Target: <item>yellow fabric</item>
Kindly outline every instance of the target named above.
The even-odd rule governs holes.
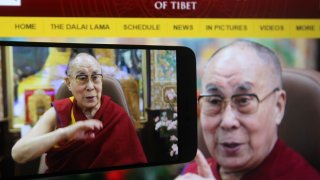
[[[74,115],[73,107],[72,106],[71,115],[71,124],[75,124],[76,122]],[[72,103],[74,100],[74,96],[73,96],[69,98],[71,101]]]
[[[64,48],[66,49],[60,48],[49,48],[49,54],[45,63],[44,68],[53,67],[53,66],[62,65],[67,65],[71,55],[71,49],[69,48]]]
[[[73,107],[72,106],[71,115],[71,125],[75,124],[76,123],[73,111]],[[52,147],[55,148],[59,148],[60,147],[59,144],[56,144]],[[74,96],[70,97],[69,98],[72,103],[74,100]]]

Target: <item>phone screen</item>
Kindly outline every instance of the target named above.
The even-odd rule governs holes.
[[[89,131],[83,132],[94,134],[94,139],[73,139],[51,144],[49,150],[20,164],[12,160],[15,168],[15,177],[41,177],[65,174],[148,166],[181,163],[192,160],[195,155],[197,143],[196,90],[196,63],[194,54],[189,48],[177,46],[156,46],[97,44],[1,42],[1,65],[6,67],[3,73],[4,93],[7,98],[4,102],[5,114],[9,121],[9,129],[17,135],[7,140],[14,144],[20,139],[41,136],[47,133],[76,126],[77,122],[91,119],[84,112],[88,104],[100,103],[97,111],[92,115],[92,119],[96,118],[102,122],[102,126],[93,132]],[[53,129],[42,131],[40,127],[48,127],[45,125],[36,125],[47,121],[42,119],[49,118],[47,111],[53,108],[55,115],[55,125]],[[84,59],[89,57],[96,60],[99,65],[86,64]],[[38,152],[42,148],[40,144],[31,149]],[[32,170],[24,171],[25,166],[32,167]],[[101,98],[97,94],[101,93]],[[69,97],[74,97],[71,101]]]

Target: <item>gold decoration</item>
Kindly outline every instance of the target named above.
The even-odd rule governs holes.
[[[51,97],[44,92],[44,90],[38,89],[40,90],[36,90],[33,95],[30,96],[28,100],[28,104],[29,116],[32,123],[33,124],[35,124],[39,119],[42,114],[51,107]]]
[[[135,123],[135,127],[138,129],[142,128],[142,125],[139,120],[140,120],[139,100],[139,86],[138,81],[132,78],[128,79],[125,79],[120,81],[129,107],[129,110],[133,119]]]

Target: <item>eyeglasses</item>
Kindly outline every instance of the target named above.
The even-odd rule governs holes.
[[[80,85],[84,85],[88,83],[89,81],[89,76],[84,74],[80,74],[82,75],[77,75],[75,76],[76,82]],[[103,75],[101,74],[92,74],[90,77],[91,81],[95,84],[102,82]],[[71,77],[70,75],[67,76]]]
[[[280,90],[280,88],[275,88],[274,90],[269,93],[260,100],[256,94],[238,94],[231,96],[231,107],[236,110],[240,113],[243,114],[252,114],[256,112],[258,108],[260,103],[262,102],[274,93]],[[198,99],[198,103],[199,103],[203,112],[208,115],[216,115],[222,112],[226,107],[228,102],[225,98],[220,95],[212,94],[201,94]]]

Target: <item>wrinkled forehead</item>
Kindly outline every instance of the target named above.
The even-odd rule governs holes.
[[[253,49],[247,48],[231,47],[223,50],[210,59],[205,69],[203,78],[202,79],[202,91],[222,91],[226,90],[231,91],[248,92],[261,89],[265,87],[269,84],[270,78],[268,78],[269,71],[270,65],[266,64],[257,54]]]
[[[92,56],[86,54],[82,54],[75,57],[70,64],[70,72],[73,73],[77,73],[82,72],[84,73],[88,71],[92,71],[96,73],[101,73],[101,67],[97,60]]]

